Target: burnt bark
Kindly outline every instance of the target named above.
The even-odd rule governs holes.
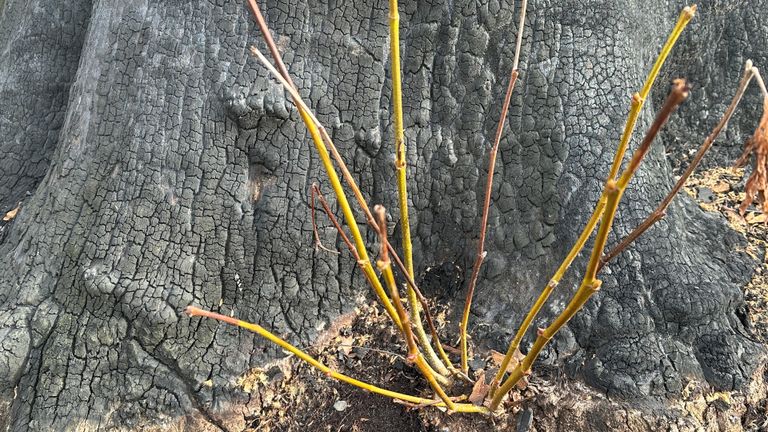
[[[180,315],[192,302],[261,324],[295,342],[308,345],[326,325],[368,293],[364,281],[348,256],[313,252],[307,190],[324,176],[296,111],[279,86],[249,54],[248,45],[262,42],[241,2],[6,0],[0,18],[0,147],[0,213],[23,203],[17,218],[3,227],[0,258],[0,424],[13,431],[160,427],[188,417],[196,426],[230,430],[247,399],[235,379],[279,352],[252,334]],[[630,102],[684,3],[680,1],[533,0],[529,8],[518,87],[502,142],[489,224],[488,254],[478,287],[471,327],[476,341],[501,350],[579,232],[600,192]],[[739,389],[748,382],[762,351],[742,322],[743,287],[755,265],[740,249],[745,241],[719,218],[703,212],[683,195],[670,207],[669,215],[605,270],[603,289],[561,334],[540,361],[564,366],[569,375],[616,397],[649,400],[676,396],[688,378],[704,380],[717,389]],[[487,156],[512,60],[516,22],[513,1],[461,0],[405,2],[401,5],[406,131],[416,259],[421,279],[443,281],[433,269],[469,269],[476,240]],[[343,2],[273,0],[262,6],[297,84],[325,124],[371,201],[395,208],[396,198],[391,141],[386,3],[379,0]],[[642,221],[673,183],[664,145],[694,149],[717,121],[735,87],[745,58],[767,67],[766,24],[758,19],[766,0],[731,2],[712,0],[700,3],[698,16],[664,71],[666,75],[690,77],[695,93],[639,172],[619,211],[613,241]],[[734,155],[750,131],[745,119],[732,129],[719,154]],[[577,274],[563,281],[544,319],[559,311],[573,289]],[[462,299],[463,291],[442,282],[430,292],[448,299]],[[654,107],[649,102],[638,129],[650,124]],[[334,236],[331,224],[320,221],[323,237]]]

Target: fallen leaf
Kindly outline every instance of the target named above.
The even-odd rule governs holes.
[[[19,202],[16,207],[12,210],[8,211],[3,218],[3,221],[7,222],[8,221],[13,220],[16,216],[20,208],[21,204],[21,202]]]
[[[745,217],[746,222],[749,224],[763,223],[766,222],[766,214],[764,213],[748,213]]]
[[[711,188],[713,192],[718,193],[724,193],[730,191],[731,187],[729,183],[724,181],[717,181]]]
[[[345,356],[349,357],[354,347],[354,338],[351,336],[339,336],[335,341],[340,352],[342,352]]]
[[[513,372],[516,367],[522,360],[526,356],[521,353],[519,349],[516,349],[508,365],[507,364],[506,372],[509,373]],[[503,354],[492,349],[490,353],[492,362],[496,365],[500,367],[506,354]]]
[[[469,397],[468,396],[468,401],[475,405],[482,405],[483,402],[491,387],[485,382],[485,371],[479,375],[474,385],[471,393]]]
[[[717,400],[721,400],[722,401],[728,405],[732,405],[732,401],[730,393],[726,392],[716,392],[712,394],[707,396],[706,397],[706,401],[709,403],[713,402]]]
[[[735,167],[742,167],[746,165],[751,154],[754,154],[755,163],[752,173],[746,182],[745,193],[745,197],[739,208],[740,215],[744,215],[748,207],[756,200],[761,206],[762,213],[768,213],[768,102],[768,98],[764,98],[762,117],[756,130],[752,137],[745,143],[745,147],[743,152],[739,159],[735,162]]]
[[[528,387],[529,383],[528,378],[527,376],[522,376],[520,380],[517,382],[516,387],[520,390],[524,390]]]

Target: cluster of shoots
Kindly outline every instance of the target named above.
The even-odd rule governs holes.
[[[655,211],[631,233],[606,253],[607,242],[620,200],[658,133],[678,106],[688,97],[689,87],[683,78],[674,80],[667,98],[641,142],[625,164],[625,156],[639,116],[662,66],[683,30],[695,14],[696,6],[688,6],[683,10],[640,91],[632,96],[629,114],[602,192],[586,225],[570,251],[528,312],[512,340],[495,376],[486,384],[484,376],[473,377],[468,367],[469,344],[467,331],[473,296],[486,254],[485,245],[486,231],[496,159],[512,95],[520,73],[518,69],[527,2],[521,0],[514,58],[493,144],[490,151],[476,258],[466,290],[466,299],[458,328],[458,349],[442,343],[436,328],[429,304],[420,291],[415,280],[408,212],[406,143],[403,124],[398,1],[389,0],[389,14],[394,148],[401,235],[400,255],[388,239],[386,209],[380,205],[370,208],[348,168],[326,130],[300,95],[289,74],[256,0],[247,0],[247,4],[262,34],[271,55],[273,64],[254,46],[251,51],[291,97],[311,137],[343,216],[343,222],[338,220],[317,185],[311,189],[312,213],[316,244],[322,248],[314,220],[316,199],[342,239],[396,330],[401,335],[409,363],[419,370],[431,387],[431,396],[414,396],[393,391],[355,379],[330,368],[300,349],[258,325],[191,306],[185,311],[190,315],[211,318],[255,332],[332,378],[409,405],[441,407],[450,412],[493,414],[499,412],[507,395],[529,374],[537,357],[550,341],[600,288],[602,283],[598,276],[603,267],[664,216],[669,205],[732,116],[750,81],[758,81],[765,98],[764,112],[768,113],[768,93],[757,69],[748,61],[736,93],[721,120],[704,142],[687,169]],[[594,233],[594,241],[580,285],[560,314],[545,327],[537,329],[535,341],[525,355],[520,354],[520,345],[538,314],[569,268]],[[768,114],[764,114],[758,129],[738,163],[745,164],[750,153],[756,154],[757,165],[747,185],[747,200],[742,208],[746,208],[755,196],[766,207],[768,148]],[[348,190],[352,194],[370,230],[378,236],[377,261],[372,261],[347,196]],[[473,384],[472,396],[451,394],[456,388],[467,387],[466,383]],[[400,286],[395,271],[404,283]],[[458,359],[448,355],[458,353]]]

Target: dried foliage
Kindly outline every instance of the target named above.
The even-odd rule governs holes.
[[[768,213],[768,178],[768,97],[765,97],[763,105],[763,113],[759,124],[754,134],[746,143],[743,153],[735,163],[735,167],[742,167],[746,165],[749,160],[750,155],[754,154],[754,167],[752,173],[746,182],[745,193],[746,195],[739,208],[739,212],[743,216],[751,204],[756,200],[761,206],[762,213]]]

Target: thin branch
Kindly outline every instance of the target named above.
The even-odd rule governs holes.
[[[599,199],[591,216],[576,242],[553,276],[547,283],[533,306],[529,311],[509,346],[498,372],[490,384],[491,388],[489,394],[493,395],[504,376],[506,369],[528,330],[536,317],[575,259],[582,250],[600,221],[607,204],[607,197],[604,192]],[[609,174],[607,179],[614,179],[618,173],[632,135],[635,129],[638,116],[661,68],[682,32],[695,14],[696,6],[694,5],[683,9],[674,28],[668,38],[648,75],[641,91],[632,96],[630,109],[623,133],[616,151]]]
[[[319,250],[323,250],[330,253],[338,255],[340,252],[328,248],[323,245],[320,239],[319,231],[317,225],[316,219],[315,202],[315,195],[320,192],[317,184],[313,183],[310,189],[310,205],[311,221],[313,230],[314,244],[315,251]]]
[[[356,261],[361,260],[354,246],[345,233],[342,227],[338,221],[320,190],[318,185],[313,183],[312,187],[313,195],[313,201],[316,194],[328,218],[334,226]]]
[[[371,384],[355,379],[331,369],[305,352],[256,324],[250,323],[231,317],[202,309],[192,306],[188,306],[185,311],[191,317],[198,316],[213,319],[254,332],[299,358],[311,366],[319,370],[329,377],[346,383],[370,392],[385,396],[397,400],[417,404],[427,404],[437,406],[447,406],[442,402],[438,402],[432,399],[428,399],[405,394],[381,388]],[[459,412],[481,412],[488,413],[487,409],[478,411],[476,406],[469,404],[453,404],[452,410]]]
[[[491,411],[495,411],[504,397],[517,383],[524,376],[529,373],[532,365],[542,350],[556,333],[578,312],[592,295],[599,290],[602,282],[596,278],[597,266],[601,257],[621,198],[629,182],[647,153],[660,128],[666,123],[674,110],[688,97],[689,91],[688,87],[684,80],[680,79],[674,81],[673,87],[662,108],[646,134],[642,143],[634,153],[628,166],[618,180],[608,179],[603,194],[607,197],[605,210],[595,240],[587,267],[580,287],[562,313],[546,329],[539,329],[537,338],[532,348],[493,395],[490,407]]]
[[[522,0],[521,5],[521,9],[519,17],[518,27],[518,31],[516,37],[516,42],[513,61],[512,68],[513,71],[518,69],[523,37],[527,8],[527,0]]]
[[[681,176],[671,190],[652,213],[636,228],[617,245],[602,257],[598,269],[598,273],[605,264],[617,256],[653,225],[665,216],[669,205],[688,180],[721,132],[725,129],[739,104],[752,78],[758,75],[757,68],[753,67],[751,61],[747,61],[744,72],[734,97],[719,122],[702,144],[686,170]]]
[[[400,223],[405,270],[412,279],[415,275],[414,270],[408,203],[407,180],[406,146],[404,133],[402,95],[401,62],[399,28],[400,24],[397,0],[389,0],[389,18],[392,86],[393,124],[395,143],[395,166],[400,216]],[[406,292],[410,308],[410,315],[411,321],[414,325],[414,330],[428,362],[442,373],[446,374],[450,372],[433,350],[422,324],[418,297],[412,286],[408,286]],[[443,356],[444,361],[448,356]]]
[[[486,256],[485,245],[487,226],[496,160],[500,142],[506,120],[513,91],[519,75],[518,66],[524,28],[527,0],[522,0],[522,4],[513,64],[497,127],[493,145],[489,155],[488,176],[487,176],[477,251],[471,276],[469,280],[465,302],[459,329],[459,335],[461,355],[461,369],[463,373],[468,374],[467,327],[474,293],[482,264]]]
[[[435,376],[430,369],[423,358],[416,344],[410,322],[409,315],[402,304],[392,270],[387,246],[386,211],[383,206],[377,205],[373,208],[378,220],[379,230],[379,236],[381,243],[379,259],[377,262],[378,269],[382,272],[385,281],[390,290],[390,294],[403,326],[403,334],[406,340],[408,347],[408,353],[407,360],[415,364],[429,383],[435,392],[450,410],[454,410],[455,405],[448,396],[437,381]]]
[[[758,69],[759,68],[757,68],[753,66],[752,68],[754,75],[755,78],[760,88],[763,95],[764,99],[768,99],[768,90],[764,81]]]

